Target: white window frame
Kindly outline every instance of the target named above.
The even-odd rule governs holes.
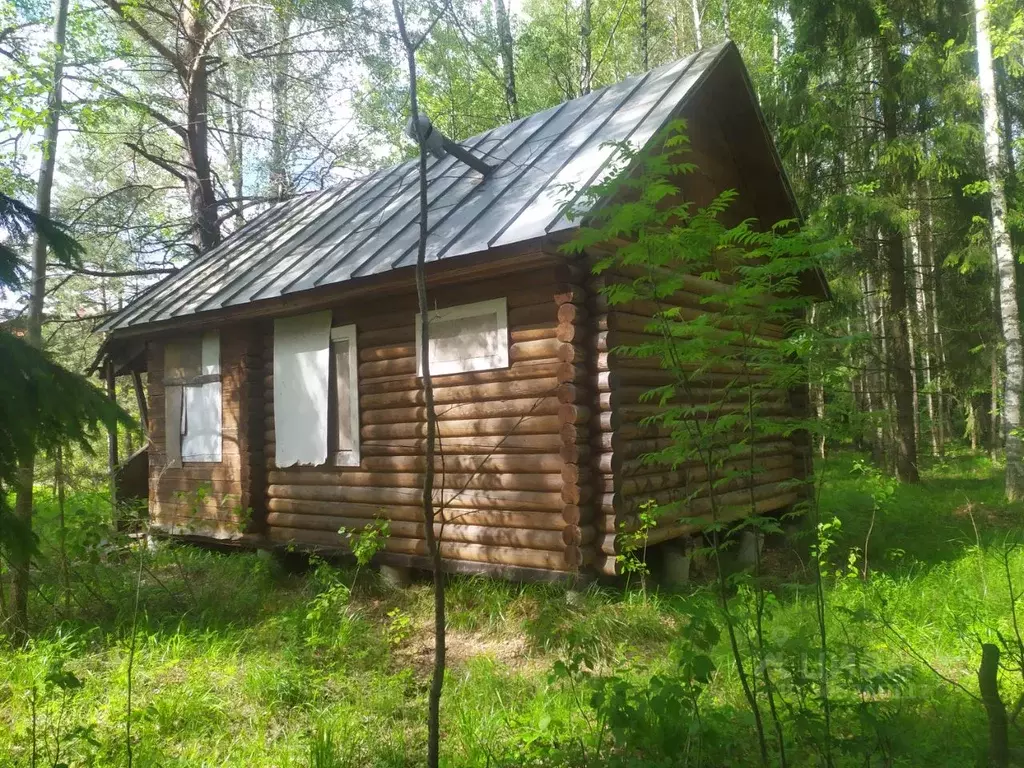
[[[350,408],[349,412],[351,433],[353,437],[353,446],[351,450],[342,450],[335,445],[330,461],[336,466],[360,466],[361,458],[359,397],[357,329],[355,324],[332,327],[330,331],[330,355],[334,361],[334,342],[347,341],[349,346],[349,369],[348,373],[350,378],[349,399]],[[337,383],[338,371],[334,370],[334,393],[335,402],[328,406],[336,411]],[[334,440],[337,440],[338,420],[341,414],[335,413],[333,424],[335,432]]]
[[[428,325],[438,321],[455,320],[494,313],[496,329],[500,343],[497,354],[484,357],[464,358],[459,360],[439,362],[431,361],[430,374],[434,376],[498,369],[509,367],[509,347],[507,298],[493,299],[428,311]],[[418,312],[415,318],[415,340],[417,376],[423,376],[422,357],[420,343],[422,323],[421,316]]]

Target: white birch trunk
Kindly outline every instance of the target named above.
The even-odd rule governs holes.
[[[921,377],[923,381],[933,455],[939,455],[938,432],[935,415],[934,398],[931,374],[932,342],[931,329],[931,318],[927,296],[927,287],[929,272],[921,242],[920,230],[912,227],[910,235],[912,285],[915,307],[914,324],[918,337],[918,347]],[[919,383],[917,380],[917,371],[915,368],[915,391]],[[915,401],[915,410],[919,406]]]
[[[62,102],[62,90],[69,0],[56,0],[54,8],[55,18],[53,29],[53,65],[41,153],[40,169],[36,193],[36,210],[43,217],[50,218]],[[8,632],[18,643],[28,640],[28,596],[30,585],[31,552],[16,547],[9,557],[11,569],[11,605]],[[33,250],[29,305],[26,321],[26,341],[39,349],[43,346],[42,331],[45,295],[46,291],[48,243],[41,233],[36,232]],[[30,532],[33,520],[33,488],[35,465],[35,455],[20,457],[14,514]]]
[[[695,45],[697,50],[703,49],[703,42],[701,13],[698,0],[691,0],[691,7],[693,23]]]
[[[986,0],[975,0],[975,12],[979,82],[981,91],[986,172],[990,188],[991,222],[991,247],[998,277],[999,305],[1003,328],[1005,375],[1002,416],[1006,455],[1006,494],[1008,499],[1015,500],[1024,496],[1024,466],[1022,462],[1022,442],[1018,431],[1020,424],[1021,395],[1024,388],[1024,360],[1022,356],[1020,320],[1017,301],[1015,265],[1006,224],[1006,199],[1000,165],[1001,150],[998,123],[999,119]]]

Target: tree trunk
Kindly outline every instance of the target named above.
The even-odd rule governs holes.
[[[111,511],[111,521],[114,528],[118,529],[120,522],[118,511],[118,502],[116,490],[116,472],[119,464],[118,449],[118,434],[117,421],[112,421],[108,428],[108,459]],[[107,395],[111,402],[116,403],[116,385],[115,366],[112,358],[108,358],[105,371]]]
[[[56,165],[60,118],[62,110],[62,86],[68,13],[68,0],[56,0],[53,33],[54,60],[41,153],[40,174],[37,182],[36,209],[41,216],[49,218],[51,214],[52,191]],[[10,635],[15,642],[22,643],[28,639],[28,594],[30,587],[31,553],[15,551],[10,553],[11,579]],[[48,245],[44,237],[37,232],[33,248],[32,275],[28,314],[26,320],[26,340],[34,346],[41,349],[44,302],[46,290],[46,265]],[[24,527],[31,531],[33,511],[34,453],[21,456],[18,475],[17,491],[14,514]]]
[[[583,0],[581,10],[580,33],[580,49],[581,55],[580,78],[580,94],[584,95],[590,93],[592,86],[592,0]]]
[[[640,0],[640,50],[642,70],[646,72],[650,69],[649,58],[649,25],[648,0]]]
[[[1000,650],[998,646],[988,643],[982,643],[982,657],[978,672],[979,692],[989,721],[989,764],[997,768],[1002,768],[1009,765],[1008,719],[1006,707],[1001,698],[998,686],[998,678],[1000,658]]]
[[[243,114],[234,104],[228,103],[225,106],[225,116],[228,127],[226,149],[231,178],[232,192],[235,199],[235,222],[236,232],[245,222],[242,205],[244,192],[244,140],[242,136],[243,128]],[[224,85],[227,92],[232,94],[232,100],[237,104],[241,104],[243,100],[241,88],[234,88],[229,74],[225,79]]]
[[[998,346],[991,341],[990,368],[990,413],[989,455],[994,461],[997,457],[998,451],[1001,440],[999,397],[999,386],[1000,376],[998,356]]]
[[[272,128],[269,172],[270,194],[278,199],[283,199],[293,192],[292,176],[289,166],[288,130],[289,122],[289,84],[291,61],[291,19],[289,9],[284,6],[275,7],[275,32],[279,41],[278,49],[272,61],[271,97],[272,103]]]
[[[912,396],[913,431],[915,446],[920,440],[920,411],[919,380],[917,358],[917,348],[918,344],[916,340],[918,333],[917,323],[913,314],[909,314],[908,319],[908,338],[907,336],[911,374]],[[911,282],[911,291],[916,292]]]
[[[866,328],[872,339],[874,358],[869,364],[872,370],[867,377],[866,388],[868,407],[874,423],[872,447],[872,458],[876,465],[883,468],[887,466],[886,436],[881,419],[887,409],[885,405],[886,391],[881,365],[885,358],[883,337],[880,320],[876,317],[873,277],[869,270],[863,277],[864,315]]]
[[[694,36],[694,40],[695,46],[698,51],[703,48],[703,44],[702,23],[701,14],[699,6],[699,0],[691,0],[691,8]]]
[[[920,215],[917,239],[917,253],[919,257],[911,267],[918,276],[916,284],[917,295],[916,302],[919,321],[922,325],[922,360],[925,385],[927,392],[926,408],[928,412],[933,455],[942,456],[943,449],[942,405],[938,395],[938,382],[935,375],[936,356],[935,351],[938,337],[937,312],[935,304],[937,276],[932,266],[931,219],[929,193],[926,187],[919,191]]]
[[[931,438],[933,455],[937,455],[937,446],[934,411],[934,402],[931,391],[929,352],[929,335],[930,327],[925,286],[925,272],[923,268],[923,259],[920,243],[920,227],[911,229],[909,240],[911,260],[910,270],[915,312],[911,315],[912,323],[911,339],[916,339],[912,357],[914,364],[914,385],[915,433],[918,445],[920,445],[922,430],[920,426],[920,388],[923,382],[926,405],[929,417],[929,431]]]
[[[65,513],[66,501],[66,482],[62,447],[58,446],[55,453],[54,463],[55,482],[58,511],[58,539],[60,559],[60,574],[65,612],[70,611],[71,603],[71,587],[69,567],[67,552],[67,534]]]
[[[201,251],[209,250],[220,242],[220,231],[217,213],[217,206],[208,144],[209,122],[208,56],[205,52],[207,41],[206,15],[203,9],[186,2],[183,7],[184,48],[183,59],[187,80],[182,84],[186,95],[186,146],[189,164],[194,174],[187,184],[194,229],[194,242]]]
[[[428,696],[428,768],[439,768],[440,708],[446,665],[446,624],[445,581],[440,542],[434,532],[435,513],[433,501],[435,436],[437,432],[437,416],[434,405],[434,396],[429,357],[429,309],[426,286],[425,261],[429,229],[428,216],[429,212],[426,151],[419,121],[415,121],[419,151],[419,232],[415,278],[421,329],[417,341],[421,355],[423,396],[425,408],[426,426],[422,507],[426,545],[432,567],[434,610],[434,660],[431,683]],[[408,36],[399,0],[393,0],[394,13],[406,51],[410,85],[410,115],[418,115],[416,51],[422,40],[414,44]]]
[[[979,445],[979,415],[976,396],[971,396],[966,404],[967,432],[970,440],[971,452],[977,452]]]
[[[897,223],[884,215],[880,222],[883,229],[883,249],[889,286],[890,355],[896,423],[896,474],[902,482],[919,482],[914,422],[913,384],[907,312],[907,287],[903,235]],[[883,36],[881,56],[881,107],[884,139],[891,146],[899,139],[899,126],[901,51],[897,42],[889,39],[890,33]],[[889,171],[884,184],[884,193],[894,198],[898,196],[900,181]]]
[[[1005,363],[1005,377],[1002,414],[1002,429],[1005,441],[1006,463],[1006,496],[1010,501],[1024,497],[1024,469],[1021,437],[1018,433],[1020,422],[1021,395],[1024,388],[1024,362],[1022,358],[1021,333],[1016,284],[1016,266],[1006,225],[1006,200],[1000,163],[1001,151],[991,43],[989,38],[987,0],[975,0],[975,18],[979,80],[982,98],[983,127],[986,173],[990,190],[992,255],[998,277],[999,306],[1002,323]]]
[[[513,121],[520,119],[521,115],[519,107],[515,76],[514,55],[514,42],[511,30],[511,25],[508,11],[505,5],[505,0],[496,0],[495,4],[499,49],[503,72],[505,100],[509,119]]]

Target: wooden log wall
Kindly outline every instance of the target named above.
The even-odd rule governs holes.
[[[594,339],[591,345],[597,382],[597,403],[591,425],[593,434],[594,472],[598,479],[596,513],[596,568],[609,576],[616,572],[622,529],[634,529],[641,506],[650,499],[662,504],[692,497],[682,518],[711,514],[710,486],[706,469],[695,463],[671,469],[644,460],[644,455],[670,446],[671,438],[664,428],[641,425],[641,419],[658,411],[658,407],[640,402],[643,393],[673,380],[657,359],[638,359],[619,355],[613,350],[620,345],[634,345],[658,339],[646,329],[657,308],[648,301],[610,307],[601,290],[611,281],[631,279],[626,270],[614,275],[588,278],[589,307],[593,317]],[[801,473],[797,469],[799,449],[790,439],[763,440],[754,447],[755,476],[752,482],[744,477],[716,489],[716,502],[726,516],[739,514],[753,501],[758,513],[772,512],[794,504],[798,495],[785,483]],[[730,397],[725,389],[737,374],[727,365],[703,374],[689,392],[695,403],[721,402],[720,412],[742,411],[746,403]],[[726,284],[694,277],[682,290],[664,302],[680,308],[683,316],[718,310],[714,304],[702,304],[702,299],[728,289]],[[697,525],[664,518],[648,540],[650,545],[698,531]],[[789,393],[782,391],[767,396],[763,412],[787,414],[794,405]],[[750,471],[750,459],[726,467],[735,471]],[[783,329],[775,327],[764,330],[767,336],[780,337]]]
[[[572,573],[586,564],[596,533],[588,524],[586,477],[579,464],[587,459],[585,438],[578,442],[572,432],[582,417],[564,385],[583,378],[582,367],[574,361],[572,343],[559,340],[560,317],[572,318],[575,297],[562,272],[553,266],[451,286],[427,289],[433,306],[444,307],[502,297],[507,298],[510,351],[509,368],[433,377],[439,435],[434,459],[436,527],[445,559],[494,566],[495,570],[517,567]],[[358,529],[380,516],[391,520],[391,534],[384,545],[387,553],[418,556],[427,555],[420,500],[423,479],[426,420],[421,381],[415,372],[415,294],[338,306],[333,311],[333,325],[357,325],[361,461],[359,467],[274,467],[273,330],[264,337],[265,450],[270,467],[267,491],[267,535],[270,541],[336,549],[345,547],[338,528]]]
[[[586,284],[594,338],[592,348],[598,394],[591,434],[598,499],[595,508],[597,571],[615,573],[619,526],[633,526],[638,507],[650,497],[665,503],[697,493],[686,514],[699,516],[710,511],[706,476],[700,467],[690,466],[669,470],[641,461],[642,455],[667,447],[671,441],[665,431],[640,426],[640,420],[655,409],[638,401],[641,393],[671,380],[658,361],[618,357],[612,350],[619,345],[643,342],[648,322],[658,308],[648,301],[610,308],[601,294],[602,279],[591,277]],[[743,93],[746,87],[739,71],[719,76],[714,88],[701,89],[683,110],[690,142],[689,159],[697,170],[677,180],[681,197],[696,206],[706,206],[724,189],[738,190],[739,197],[721,218],[727,226],[752,217],[766,227],[779,220],[799,217],[776,166],[761,125]],[[810,449],[805,436],[796,435],[789,439],[770,439],[757,446],[754,461],[759,470],[753,489],[754,503],[759,512],[771,512],[795,503],[797,494],[783,485],[789,477],[803,477],[809,470]],[[694,319],[707,312],[721,309],[703,299],[728,290],[729,274],[725,268],[720,282],[693,276],[685,280],[684,289],[670,299],[683,319]],[[718,401],[736,371],[725,366],[702,376],[690,394],[704,401]],[[781,413],[806,412],[806,393],[779,392],[770,407]],[[665,520],[650,539],[652,543],[692,533],[694,526]],[[751,488],[725,487],[717,499],[723,507],[750,504]],[[725,400],[723,412],[744,407]],[[780,335],[782,328],[769,329],[766,335]],[[628,269],[619,279],[629,279]]]
[[[265,478],[261,434],[263,417],[262,340],[252,326],[225,326],[220,332],[222,403],[222,461],[217,463],[189,463],[177,468],[167,468],[164,390],[164,346],[169,337],[153,340],[147,344],[147,379],[149,410],[149,510],[151,527],[170,533],[232,540],[261,529],[265,512],[263,497]]]

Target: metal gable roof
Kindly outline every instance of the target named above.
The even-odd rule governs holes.
[[[618,151],[607,144],[627,140],[635,146],[644,145],[672,116],[701,79],[732,44],[725,43],[471,138],[463,144],[498,168],[485,178],[451,156],[428,160],[429,232],[427,246],[428,262],[525,242],[573,227],[562,212],[568,188],[578,195],[608,172]],[[274,206],[177,273],[158,284],[101,326],[100,330],[115,331],[292,294],[415,264],[418,233],[418,163],[415,159],[323,191],[301,195]]]

